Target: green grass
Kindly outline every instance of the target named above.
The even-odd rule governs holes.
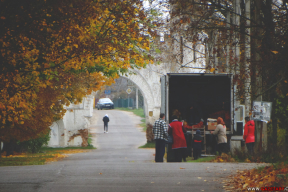
[[[87,143],[88,141],[88,147],[93,147],[92,142],[92,136],[89,132],[88,139]]]
[[[28,157],[23,157],[5,158],[1,158],[0,161],[0,166],[13,166],[30,165],[41,165],[45,164],[46,157],[47,158],[52,158],[52,156],[48,156],[34,157],[30,156],[32,157],[26,156]]]
[[[141,148],[155,148],[155,142],[150,142],[152,143],[146,143],[145,145],[138,147]]]
[[[190,157],[186,158],[187,162],[194,162],[192,163],[197,162],[208,162],[216,158],[216,156],[210,156],[208,157],[203,157],[199,158],[196,160],[192,160],[192,157]]]
[[[49,151],[53,152],[51,151],[63,150],[78,149],[96,149],[96,148],[92,146],[89,146],[85,147],[66,147],[60,148],[62,147],[58,148],[46,147],[42,147],[41,150],[43,152],[47,152],[45,151],[51,152]]]
[[[146,132],[147,127],[146,126],[146,120],[144,119],[141,120],[142,124],[141,122],[140,126],[143,127],[143,131]]]
[[[54,158],[54,156],[52,155],[59,154],[63,154],[63,151],[67,150],[80,149],[97,149],[92,146],[87,146],[89,147],[72,147],[58,148],[42,147],[41,149],[41,153],[33,153],[35,154],[30,153],[26,153],[22,155],[19,157],[7,157],[9,158],[4,157],[0,158],[0,166],[12,166],[31,165],[44,165],[46,160],[47,159]]]
[[[130,111],[134,113],[134,114],[143,118],[145,118],[144,112],[143,108],[134,109],[124,108],[117,108],[115,109],[126,111]]]

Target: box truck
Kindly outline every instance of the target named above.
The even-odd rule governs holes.
[[[178,116],[179,120],[184,122],[185,126],[189,128],[193,127],[197,127],[197,125],[202,125],[199,127],[204,137],[204,143],[203,152],[210,154],[215,152],[215,138],[210,133],[210,131],[216,128],[214,120],[221,116],[226,123],[228,140],[230,140],[233,133],[236,133],[237,129],[236,130],[237,121],[244,121],[243,117],[239,118],[235,120],[235,98],[233,82],[233,74],[207,74],[201,73],[197,74],[193,73],[169,73],[166,75],[161,77],[161,113],[165,113],[166,117],[166,123],[171,123],[173,114]],[[195,132],[197,128],[190,130],[192,135]],[[198,123],[202,121],[204,125]]]

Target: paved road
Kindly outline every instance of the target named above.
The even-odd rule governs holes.
[[[239,169],[251,168],[258,165],[253,164],[219,163],[154,163],[154,150],[148,149],[138,149],[139,146],[145,143],[145,133],[140,131],[136,124],[140,122],[140,118],[135,116],[128,112],[123,112],[116,110],[95,110],[93,120],[92,118],[91,132],[95,138],[94,142],[98,149],[91,152],[72,155],[58,162],[54,162],[46,165],[32,166],[0,167],[0,191],[3,192],[39,192],[91,192],[138,192],[159,192],[214,191],[224,191],[221,182],[227,176]],[[107,113],[110,117],[109,128],[109,133],[104,135],[102,117]]]

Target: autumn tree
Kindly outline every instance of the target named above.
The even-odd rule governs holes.
[[[49,131],[49,127],[53,121],[61,118],[65,113],[65,105],[80,102],[85,95],[97,90],[104,85],[110,85],[119,73],[123,73],[132,67],[144,67],[152,58],[149,54],[149,39],[147,34],[153,34],[151,30],[151,22],[147,22],[142,3],[137,0],[122,1],[114,0],[65,0],[61,1],[53,0],[27,0],[23,1],[9,0],[0,0],[0,85],[1,89],[0,102],[0,137],[2,141],[24,140],[35,138],[41,133]]]
[[[277,143],[277,127],[287,123],[287,117],[282,115],[287,111],[287,101],[288,91],[287,87],[288,67],[287,42],[288,22],[287,11],[288,1],[263,0],[251,0],[247,1],[241,0],[170,0],[171,8],[170,12],[171,16],[171,37],[184,47],[190,49],[195,53],[200,53],[206,60],[206,64],[205,68],[208,73],[234,73],[234,82],[237,87],[237,99],[243,104],[245,103],[249,114],[252,105],[251,101],[258,100],[269,101],[273,102],[272,121],[274,143]],[[180,51],[175,56],[175,60],[180,68],[191,68],[198,58],[193,57],[194,60],[186,64],[181,62],[183,57],[183,52],[179,47]],[[197,43],[205,46],[205,52],[197,50]],[[288,149],[288,130],[286,127],[286,149]]]

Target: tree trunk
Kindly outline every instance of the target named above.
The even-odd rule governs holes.
[[[266,80],[266,89],[277,82],[277,78],[278,74],[277,64],[271,52],[271,50],[275,50],[275,44],[274,40],[275,36],[275,25],[273,21],[272,8],[272,0],[266,0],[266,2],[262,2],[262,10],[264,17],[264,25],[265,33],[262,44],[263,54],[263,61],[264,67],[266,67],[267,68],[262,71],[268,73],[262,77],[266,77],[265,82]],[[274,86],[275,87],[270,90],[269,89],[268,97],[272,102],[273,100],[273,108],[271,116],[272,122],[272,137],[273,141],[272,145],[274,150],[278,149],[277,148],[277,118],[275,115],[276,97],[277,99],[276,87]]]
[[[2,142],[0,138],[0,160],[2,156]]]

